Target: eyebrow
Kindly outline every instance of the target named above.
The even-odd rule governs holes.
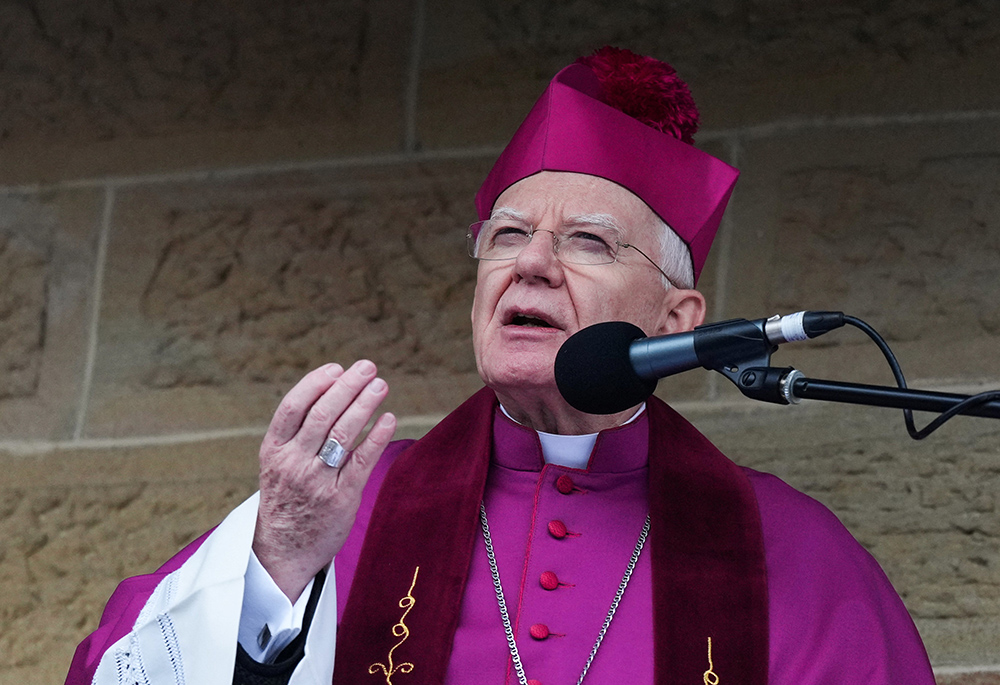
[[[590,225],[603,227],[617,231],[620,233],[622,230],[617,220],[612,215],[604,213],[593,213],[587,214],[571,216],[565,221],[565,225]]]
[[[562,225],[571,226],[590,225],[603,227],[621,232],[621,227],[615,217],[605,213],[590,213],[579,215],[573,215],[566,218]],[[510,207],[498,207],[491,212],[490,220],[510,219],[519,221],[526,224],[533,225],[526,214]]]
[[[506,207],[500,207],[492,210],[490,217],[491,220],[502,219],[512,219],[527,224],[531,223],[525,214],[512,208]]]

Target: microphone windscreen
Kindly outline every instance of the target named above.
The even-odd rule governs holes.
[[[632,341],[646,337],[642,329],[628,322],[604,322],[582,329],[566,340],[557,354],[554,369],[557,386],[565,400],[579,411],[594,414],[610,414],[623,411],[646,400],[656,388],[657,379],[643,379],[635,371],[628,356]]]

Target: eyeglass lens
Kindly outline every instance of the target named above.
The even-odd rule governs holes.
[[[513,222],[488,220],[471,225],[469,234],[470,255],[478,259],[489,260],[506,260],[516,258],[531,241],[536,233],[549,233],[553,235],[553,248],[558,258],[567,263],[596,265],[614,262],[618,252],[620,235],[614,228],[591,224],[571,226],[557,233],[545,230],[536,230]]]

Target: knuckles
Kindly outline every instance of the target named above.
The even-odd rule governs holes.
[[[310,420],[321,425],[331,424],[338,418],[338,414],[334,413],[331,409],[320,402],[317,402],[309,411]]]
[[[304,407],[298,406],[290,397],[285,397],[278,406],[275,411],[272,421],[272,428],[269,433],[275,430],[282,431],[286,431],[297,426],[300,422]]]

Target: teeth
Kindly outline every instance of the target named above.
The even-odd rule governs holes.
[[[552,327],[549,323],[539,318],[521,314],[516,314],[511,321],[513,325],[523,326],[546,327]]]

